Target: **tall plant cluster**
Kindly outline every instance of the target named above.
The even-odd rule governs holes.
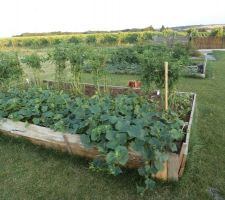
[[[139,57],[142,68],[141,69],[141,79],[143,83],[146,88],[152,88],[152,85],[154,85],[159,89],[163,88],[164,87],[165,79],[165,75],[164,63],[165,61],[169,62],[169,69],[168,76],[169,88],[173,88],[175,84],[178,80],[180,76],[180,73],[185,64],[188,62],[188,57],[186,52],[184,53],[182,49],[177,47],[173,49],[168,49],[166,46],[162,49],[158,48],[152,49],[152,46],[151,48],[144,50],[142,54],[139,54]]]
[[[82,68],[84,65],[86,60],[87,60],[89,52],[89,50],[88,46],[84,45],[70,45],[68,49],[67,54],[70,65],[70,69],[72,76],[72,81],[74,92],[80,93],[81,91],[80,85],[81,81],[81,76]]]
[[[21,79],[23,74],[23,70],[22,70],[18,56],[18,54],[13,52],[0,52],[0,84],[4,84],[9,82],[15,80]]]
[[[34,82],[35,84],[39,85],[41,84],[40,75],[42,64],[43,61],[44,63],[44,59],[39,56],[38,54],[34,53],[33,54],[24,56],[24,58],[22,58],[22,62],[28,66],[32,71]]]
[[[65,82],[65,73],[67,57],[67,50],[64,45],[59,45],[54,48],[55,49],[51,52],[50,57],[51,61],[55,64],[55,80],[57,80],[59,84],[59,86]]]
[[[50,57],[51,61],[55,64],[55,79],[61,86],[65,82],[65,78],[66,68],[68,67],[70,72],[72,76],[72,88],[75,93],[81,93],[82,88],[81,87],[82,78],[81,74],[87,67],[92,74],[93,80],[95,85],[98,92],[100,91],[100,80],[106,83],[107,78],[106,77],[106,64],[108,59],[108,55],[104,49],[100,48],[90,48],[90,46],[81,44],[77,45],[60,45],[59,47],[55,48],[50,53]]]
[[[163,45],[138,45],[133,47],[105,48],[96,47],[94,48],[87,45],[80,44],[78,45],[61,45],[55,48],[51,54],[51,60],[56,66],[56,81],[61,83],[66,79],[64,78],[66,67],[70,67],[70,71],[72,75],[72,79],[74,90],[79,93],[81,80],[82,76],[81,75],[82,72],[90,72],[93,76],[93,81],[95,84],[97,89],[99,90],[100,81],[106,83],[106,77],[107,73],[112,73],[139,74],[144,86],[150,88],[154,85],[159,89],[163,87],[164,83],[164,63],[165,61],[169,62],[169,87],[172,88],[179,78],[180,72],[184,66],[189,63],[190,51],[187,46],[176,45],[171,48]]]

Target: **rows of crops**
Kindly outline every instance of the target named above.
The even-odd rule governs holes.
[[[166,37],[170,37],[181,36],[186,37],[190,35],[195,38],[202,38],[213,37],[220,38],[224,36],[223,28],[215,28],[214,30],[201,32],[196,29],[190,29],[185,32],[180,32],[174,31],[170,29],[166,29],[162,31],[151,31],[131,32],[127,32],[105,33],[81,34],[64,35],[36,36],[17,37],[11,38],[0,39],[0,47],[30,47],[35,48],[46,47],[54,45],[57,45],[61,43],[72,43],[77,44],[82,43],[94,45],[110,45],[133,44],[143,44],[147,42],[152,42],[154,36],[158,36],[168,38]],[[195,45],[198,46],[198,43]]]
[[[110,33],[88,34],[82,34],[70,35],[48,36],[44,36],[24,37],[20,37],[1,39],[0,43],[1,47],[45,47],[51,45],[56,45],[60,43],[76,43],[74,44],[82,43],[98,45],[100,44],[107,45],[133,44],[136,43],[147,42],[151,41],[153,36],[156,35],[161,35],[164,33],[159,32],[145,31],[147,32],[121,33]]]
[[[31,78],[36,83],[40,81],[40,74],[43,68],[43,62],[51,62],[55,68],[55,81],[60,82],[65,82],[68,74],[68,69],[72,78],[74,89],[80,91],[81,75],[82,72],[92,73],[93,81],[97,87],[100,79],[107,82],[107,77],[109,73],[118,74],[134,74],[139,75],[143,83],[150,81],[157,81],[159,84],[160,77],[163,76],[163,64],[166,59],[170,63],[169,72],[170,78],[179,76],[179,75],[190,62],[190,56],[194,52],[187,47],[182,45],[176,45],[171,48],[164,45],[136,45],[129,47],[117,47],[103,48],[80,44],[78,45],[73,45],[58,45],[42,56],[34,53],[18,57],[17,53],[9,52],[2,52],[0,55],[3,65],[1,69],[2,73],[0,78],[7,80],[7,77],[15,76],[15,77],[22,76],[21,62],[25,64],[32,70],[33,77]],[[6,69],[18,70],[14,72]],[[12,66],[12,60],[14,61]],[[151,76],[152,80],[149,80]]]

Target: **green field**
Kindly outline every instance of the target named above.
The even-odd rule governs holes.
[[[34,199],[63,200],[71,199],[78,200],[134,200],[141,199],[136,193],[136,188],[134,183],[139,181],[140,178],[136,172],[128,170],[122,175],[116,177],[105,174],[93,172],[89,170],[88,160],[35,146],[22,140],[16,140],[0,135],[0,200]],[[162,200],[174,199],[199,200],[206,200],[211,198],[208,191],[210,187],[216,188],[220,191],[220,195],[225,198],[225,159],[223,158],[225,154],[225,141],[224,137],[225,131],[224,115],[225,107],[224,101],[225,97],[225,53],[221,52],[215,52],[217,61],[212,61],[208,63],[207,73],[208,75],[205,80],[190,78],[182,78],[177,85],[177,90],[182,91],[189,91],[197,93],[197,109],[195,115],[193,128],[191,133],[189,153],[184,175],[178,183],[158,183],[155,190],[148,192],[143,199]],[[124,75],[111,75],[111,84],[116,85],[127,85],[127,81],[137,77]],[[42,75],[42,79],[54,79],[54,69],[50,63],[46,63]],[[91,82],[90,74],[83,74],[83,82]],[[27,76],[31,75],[29,70],[24,66]]]

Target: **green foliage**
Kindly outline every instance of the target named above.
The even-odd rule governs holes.
[[[139,33],[138,35],[138,33],[130,33],[126,34],[122,39],[122,42],[125,43],[133,44],[138,42]]]
[[[169,88],[173,88],[175,83],[178,81],[181,69],[182,66],[184,61],[179,58],[183,58],[183,51],[178,51],[175,47],[175,51],[166,47],[160,46],[153,46],[143,51],[143,53],[139,55],[139,57],[141,65],[141,79],[143,83],[146,88],[152,88],[151,85],[155,85],[159,88],[163,88],[164,87],[165,75],[164,62],[169,62],[169,69],[168,74],[169,84]]]
[[[105,49],[96,49],[91,52],[88,62],[91,68],[91,71],[93,75],[93,81],[97,89],[97,93],[100,93],[100,83],[99,83],[101,79],[103,80],[104,84],[104,92],[106,92],[107,79],[106,74],[107,74],[106,67],[107,62],[109,58],[108,59],[108,55],[106,51],[103,50]]]
[[[17,53],[10,52],[0,52],[0,84],[3,84],[9,81],[18,79],[22,78],[22,75],[23,73]]]
[[[169,107],[170,107],[176,112],[179,117],[179,118],[184,119],[187,117],[187,113],[190,113],[191,111],[191,103],[190,98],[191,98],[189,94],[187,93],[172,93],[169,98]]]
[[[23,63],[27,64],[30,68],[40,70],[41,68],[41,63],[42,61],[39,55],[38,57],[38,54],[34,53],[33,54],[25,56],[22,60]]]
[[[175,44],[172,50],[173,51],[172,56],[174,59],[179,60],[183,64],[187,65],[190,61],[190,56],[191,50],[187,47],[189,46],[184,45],[177,43],[179,44]]]
[[[81,92],[80,88],[81,78],[81,72],[82,68],[85,63],[85,60],[87,60],[89,51],[89,48],[85,45],[70,45],[67,52],[67,56],[70,63],[70,67],[72,75],[73,81],[73,88],[75,93],[79,93]]]
[[[166,29],[164,25],[162,25],[161,29],[160,27],[160,32],[162,32]]]
[[[96,44],[97,42],[96,36],[94,35],[88,35],[85,40],[87,44]]]
[[[65,80],[65,72],[67,57],[67,49],[65,45],[61,44],[54,47],[54,49],[50,52],[49,56],[51,60],[55,65],[55,82],[56,80],[59,84],[59,87]]]
[[[115,35],[107,34],[105,35],[104,35],[101,41],[101,43],[106,44],[116,44],[118,40],[118,35]]]
[[[108,169],[109,173],[116,175],[123,172],[121,166],[125,166],[129,160],[128,152],[131,150],[141,155],[144,160],[145,165],[138,169],[139,174],[145,178],[144,187],[138,185],[138,191],[142,193],[148,189],[152,188],[155,183],[152,176],[163,168],[163,163],[168,159],[167,154],[168,151],[177,151],[176,142],[181,140],[183,137],[182,129],[183,123],[173,111],[163,112],[158,111],[157,105],[149,101],[144,97],[136,95],[123,95],[115,97],[105,96],[94,96],[90,98],[82,97],[71,97],[61,92],[52,92],[48,90],[36,89],[34,88],[27,91],[11,90],[4,93],[0,91],[0,118],[8,118],[36,124],[42,126],[48,127],[56,130],[68,132],[72,134],[81,134],[81,141],[87,148],[96,147],[102,155],[106,156],[106,165],[101,165]]]
[[[143,32],[143,36],[142,37],[144,41],[149,41],[153,39],[153,33],[151,32],[145,31],[147,32]]]
[[[195,28],[191,28],[187,30],[187,33],[193,37],[199,36],[199,33],[197,29]]]
[[[82,39],[78,37],[74,36],[73,36],[69,38],[68,41],[70,43],[78,44],[82,42]]]
[[[111,54],[110,59],[107,66],[107,71],[108,69],[109,73],[126,74],[138,74],[140,70],[140,66],[138,58],[138,55],[135,47],[119,47],[114,49],[110,52]]]
[[[220,27],[212,29],[211,33],[210,31],[210,36],[218,37],[222,37],[224,34],[224,32],[223,27]]]
[[[33,54],[25,56],[22,60],[22,62],[26,64],[27,65],[32,69],[33,73],[34,80],[36,84],[40,84],[40,74],[39,76],[41,69],[41,63],[44,61],[38,54],[34,53]]]

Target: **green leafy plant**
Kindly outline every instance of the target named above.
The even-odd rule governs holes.
[[[89,44],[96,44],[97,40],[95,35],[88,35],[85,39],[86,43]]]
[[[68,60],[67,55],[67,49],[65,45],[57,45],[49,55],[51,60],[55,65],[55,81],[58,82],[58,87],[60,88],[65,81],[65,77],[66,61]]]
[[[176,142],[182,140],[184,135],[182,131],[183,121],[171,110],[167,112],[158,111],[158,106],[144,97],[133,94],[114,97],[108,96],[100,96],[96,95],[90,98],[84,97],[72,97],[62,92],[55,92],[41,89],[32,88],[20,91],[17,89],[12,89],[7,92],[0,92],[0,118],[9,118],[48,127],[56,130],[68,132],[72,134],[80,134],[82,143],[88,148],[96,147],[101,155],[105,157],[105,162],[97,159],[91,164],[91,168],[102,168],[112,174],[117,175],[123,172],[121,167],[126,166],[129,159],[129,151],[135,152],[143,158],[144,165],[138,169],[139,174],[144,178],[143,185],[137,187],[138,192],[143,195],[145,191],[154,187],[155,183],[153,176],[159,171],[163,169],[164,162],[168,159],[167,154],[168,151],[177,151]],[[178,109],[187,109],[182,106],[187,106],[186,102]]]
[[[25,56],[22,60],[22,62],[26,64],[26,65],[32,69],[33,75],[34,80],[35,84],[40,85],[40,78],[41,66],[42,68],[41,63],[45,60],[41,58],[38,54],[34,53],[33,54]]]
[[[115,44],[116,44],[118,40],[118,35],[115,35],[108,34],[104,35],[101,41],[101,43],[106,44],[112,44],[110,45]]]
[[[0,85],[5,85],[9,84],[9,82],[17,80],[22,78],[23,73],[17,53],[9,52],[0,52]]]
[[[133,44],[138,42],[138,40],[139,34],[137,33],[128,33],[125,35],[124,36],[122,39],[123,44],[124,43],[128,43]]]
[[[75,93],[81,93],[80,82],[81,84],[81,74],[82,68],[85,63],[85,60],[87,60],[88,54],[88,52],[89,48],[85,45],[71,45],[68,49],[67,53],[68,59],[70,63],[70,67],[72,75],[73,81],[73,89]]]
[[[95,83],[97,93],[99,93],[101,92],[100,87],[100,81],[103,80],[104,86],[104,92],[106,92],[107,78],[106,63],[107,65],[108,56],[106,52],[104,50],[100,49],[94,49],[90,55],[89,60],[90,61],[88,61],[92,71],[93,79],[94,85]]]
[[[142,54],[139,54],[139,57],[141,65],[141,79],[143,84],[145,88],[152,88],[152,85],[155,85],[158,89],[162,89],[164,87],[165,77],[164,73],[165,75],[164,63],[165,61],[169,62],[168,80],[169,88],[172,89],[178,80],[180,76],[180,72],[184,63],[183,59],[181,59],[181,54],[176,52],[169,48],[163,47],[165,48],[159,47],[161,48],[155,47],[154,46],[144,50]]]

